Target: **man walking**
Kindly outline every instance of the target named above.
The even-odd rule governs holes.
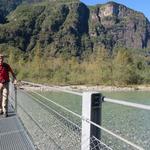
[[[14,83],[16,83],[16,78],[14,73],[10,66],[6,63],[4,63],[4,55],[2,54],[0,54],[0,114],[3,114],[5,118],[6,117],[8,116],[8,102],[9,86],[9,72],[11,73],[14,79]]]

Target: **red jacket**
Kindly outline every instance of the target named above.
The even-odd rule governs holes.
[[[12,75],[15,79],[15,75],[11,68],[7,63],[2,63],[4,64],[0,64],[0,83],[6,83],[10,81],[9,78],[9,73],[10,71]]]

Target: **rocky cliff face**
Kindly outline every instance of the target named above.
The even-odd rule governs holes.
[[[146,17],[143,14],[130,9],[122,5],[112,2],[110,2],[104,5],[98,5],[95,7],[90,9],[90,29],[89,33],[91,38],[94,39],[100,39],[98,40],[97,40],[97,44],[100,43],[104,44],[107,47],[111,49],[115,46],[122,46],[130,48],[145,48],[150,47],[150,24]]]
[[[7,17],[7,22],[1,19],[0,32],[0,44],[5,44],[13,46],[18,48],[24,51],[30,51],[34,49],[39,44],[41,48],[47,55],[57,56],[55,55],[73,56],[77,56],[81,57],[90,53],[95,49],[100,46],[105,46],[108,50],[112,51],[116,47],[121,46],[129,48],[139,49],[146,48],[150,48],[150,24],[143,14],[130,9],[122,5],[112,2],[102,5],[97,5],[92,7],[88,7],[82,3],[77,2],[75,3],[57,3],[54,1],[50,2],[49,5],[46,3],[42,3],[17,6],[23,1],[19,0],[14,2],[11,8],[4,16],[17,7],[17,9],[9,15]],[[35,2],[34,0],[31,2]]]

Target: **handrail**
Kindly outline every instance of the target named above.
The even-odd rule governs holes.
[[[136,103],[128,102],[121,100],[117,100],[108,98],[104,98],[104,101],[107,102],[118,104],[127,106],[137,108],[146,110],[150,110],[150,105],[145,105]]]
[[[143,150],[143,148],[127,140],[120,136],[119,136],[116,134],[108,130],[103,127],[98,125],[84,117],[79,115],[80,114],[77,114],[66,108],[56,103],[40,94],[34,91],[31,91],[35,94],[36,94],[41,97],[47,100],[52,102],[54,104],[69,112],[85,121],[93,125],[102,130],[103,130],[109,134],[124,142],[129,145],[139,150]],[[124,101],[122,100],[118,100],[107,98],[104,97],[103,99],[105,103],[106,102],[122,105],[134,108],[142,109],[146,110],[150,110],[150,106],[148,105],[140,104],[129,102]],[[42,84],[37,84],[29,82],[23,81],[23,83],[35,86],[39,86],[39,87],[53,90],[60,91],[68,93],[77,95],[82,96],[82,93],[72,91],[64,89],[60,87],[55,86],[51,87],[46,85],[43,86]]]
[[[147,105],[130,102],[127,102],[123,100],[117,100],[104,97],[104,102],[108,102],[116,104],[118,104],[126,106],[140,109],[149,110],[150,110],[150,105]],[[45,85],[44,84],[45,89],[46,88],[54,89],[55,90],[64,92],[77,95],[82,96],[82,93],[72,91],[63,89],[59,87],[54,86],[52,87]],[[22,83],[29,84],[35,86],[43,86],[42,84],[36,84],[31,82],[23,81],[22,82]]]
[[[42,88],[52,89],[58,91],[65,92],[66,93],[73,94],[77,95],[82,96],[82,93],[68,90],[66,90],[56,86],[50,86],[39,84],[34,83],[26,81],[21,81],[22,83],[31,85],[35,86],[44,87]]]
[[[89,123],[97,127],[98,128],[99,128],[104,131],[120,140],[133,147],[139,150],[145,150],[143,148],[127,140],[120,136],[105,128],[93,122],[86,118],[83,118],[85,117],[78,115],[80,114],[75,113],[72,111],[66,108],[65,107],[58,104],[44,96],[34,91],[31,92],[35,94],[36,94],[48,101],[49,101],[61,108],[76,116]]]
[[[14,106],[12,106],[13,108],[15,113],[17,114],[17,86],[11,82],[9,84],[10,89],[9,90],[9,95],[8,95],[12,102],[13,101],[14,102]],[[14,95],[11,95],[12,94]]]
[[[18,86],[14,85],[15,95],[15,112],[17,115],[17,87]]]

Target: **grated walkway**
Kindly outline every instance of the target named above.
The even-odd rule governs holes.
[[[16,115],[12,114],[10,114],[9,117],[5,118],[4,119],[1,115],[0,118],[0,150],[35,150],[34,146],[28,136],[27,133],[21,123],[19,119]]]

